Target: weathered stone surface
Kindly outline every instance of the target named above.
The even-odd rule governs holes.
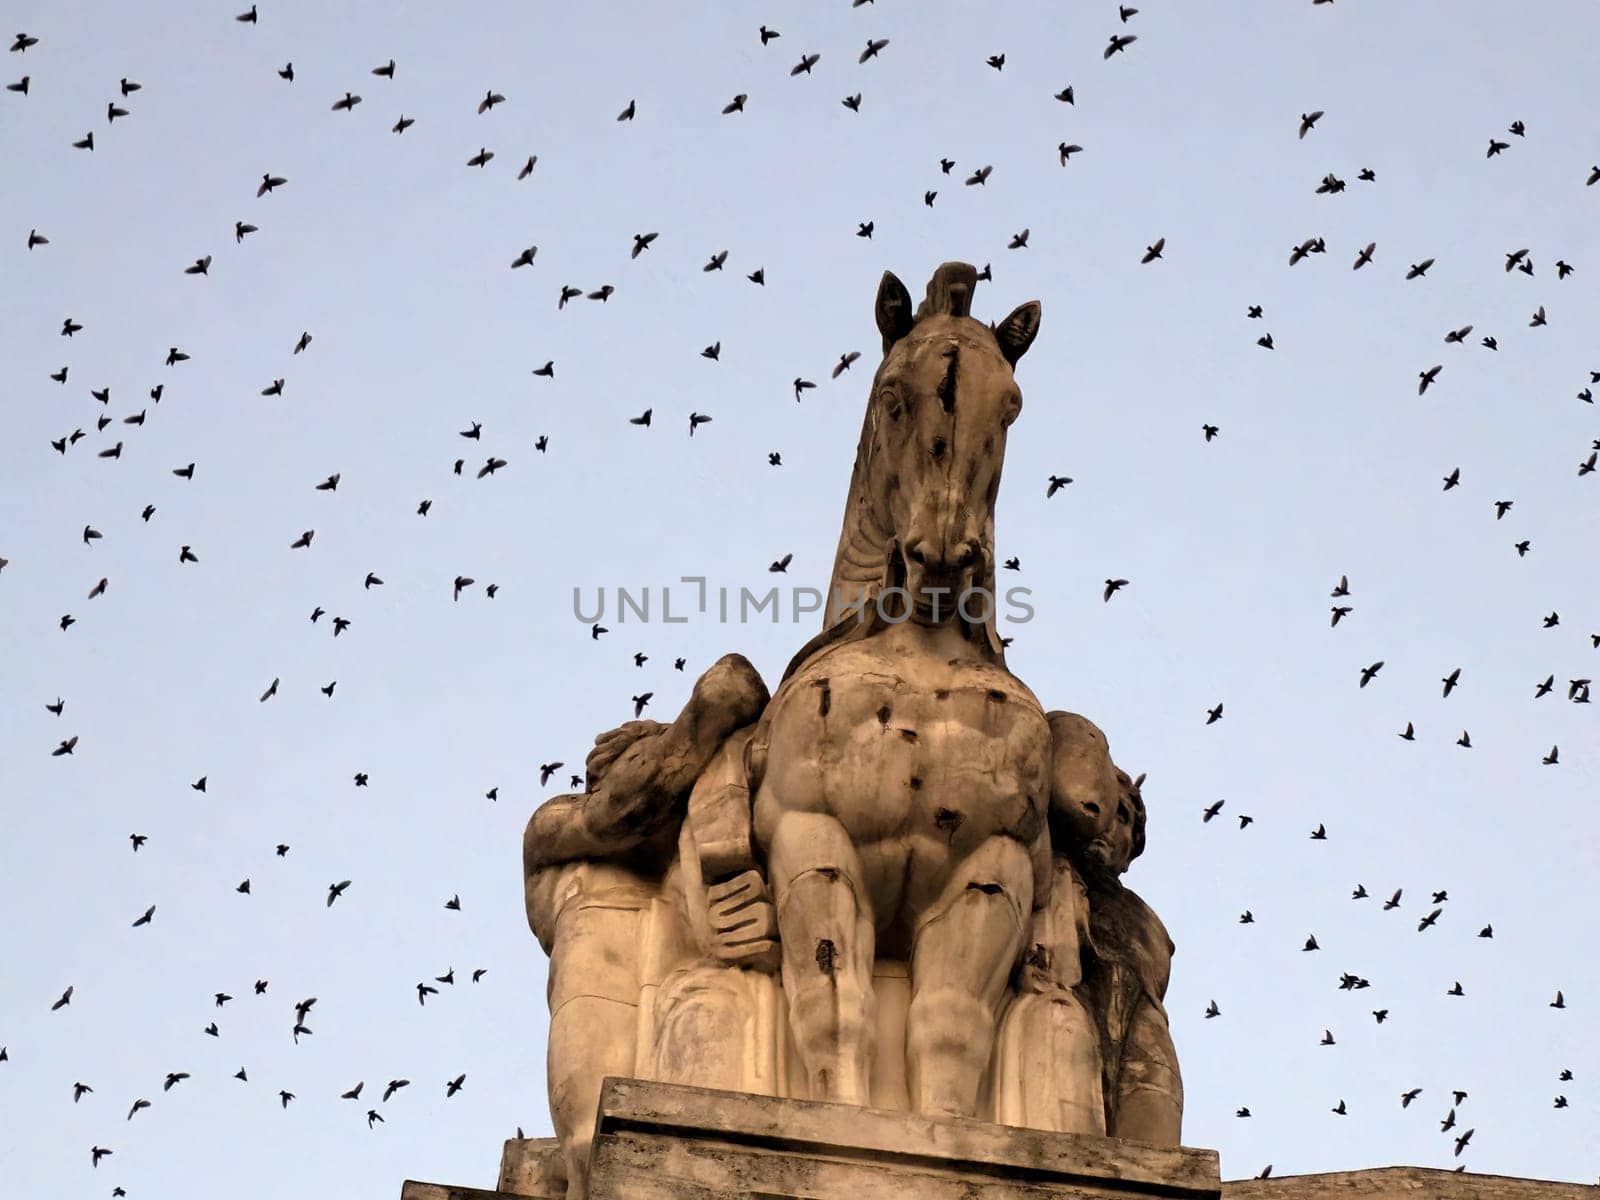
[[[401,1200],[520,1200],[513,1194],[500,1191],[406,1180],[402,1185]]]
[[[1220,1200],[1598,1200],[1600,1186],[1409,1167],[1391,1167],[1343,1172],[1222,1182]],[[1100,1185],[1103,1191],[1065,1190],[1040,1190],[1032,1180],[1019,1179],[1012,1185],[975,1182],[974,1188],[954,1194],[991,1200],[1033,1200],[1037,1197],[1173,1195],[1162,1191],[1127,1191],[1109,1181]],[[832,1197],[834,1192],[781,1192],[734,1189],[706,1191],[693,1184],[677,1190],[616,1193],[626,1200],[669,1197],[673,1200],[696,1200],[706,1196],[756,1198]],[[408,1181],[402,1189],[402,1200],[522,1200],[525,1193],[454,1187]],[[942,1195],[927,1188],[928,1176],[907,1172],[913,1191],[873,1190],[857,1186],[837,1194],[845,1200],[874,1200],[906,1194],[921,1200]]]
[[[695,1200],[712,1197],[783,1197],[813,1200],[1054,1200],[1144,1196],[1204,1200],[1222,1196],[1217,1155],[1213,1151],[1156,1146],[1124,1140],[1011,1128],[960,1118],[936,1118],[827,1103],[751,1096],[613,1078],[604,1086],[591,1163],[590,1194],[597,1200]]]
[[[1600,1200],[1600,1186],[1409,1167],[1392,1167],[1376,1169],[1224,1182],[1222,1192],[1224,1200]]]
[[[800,649],[773,695],[746,660],[730,654],[703,676],[671,725],[636,720],[597,737],[584,793],[554,797],[532,815],[523,843],[528,921],[551,957],[548,1085],[573,1200],[581,1200],[594,1104],[607,1074],[978,1119],[1061,1132],[1126,1135],[1175,1146],[1181,1137],[1182,1085],[1163,1006],[1173,948],[1164,926],[1119,879],[1144,846],[1144,810],[1138,784],[1114,766],[1104,734],[1080,716],[1049,712],[1007,666],[997,627],[994,514],[1008,430],[1023,406],[1014,371],[1039,331],[1040,305],[1025,302],[993,326],[971,316],[977,269],[949,262],[935,270],[920,306],[894,274],[883,274],[873,308],[884,356],[872,378],[820,634]]]
[[[559,1200],[566,1195],[567,1173],[559,1140],[555,1138],[512,1138],[505,1141],[497,1189],[500,1193],[546,1200]]]

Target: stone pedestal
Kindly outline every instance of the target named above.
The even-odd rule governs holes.
[[[1218,1200],[1221,1194],[1218,1155],[1210,1150],[1160,1148],[1119,1139],[1041,1132],[961,1119],[939,1119],[828,1103],[779,1099],[616,1079],[605,1084],[592,1156],[592,1200],[709,1200],[732,1196],[816,1200],[1085,1200],[1169,1197],[1178,1200]]]
[[[1222,1182],[1215,1150],[1160,1147],[1124,1139],[1042,1132],[961,1119],[932,1119],[891,1111],[759,1096],[615,1078],[604,1085],[591,1158],[591,1200],[1117,1200],[1158,1197],[1174,1200],[1600,1200],[1599,1186],[1403,1167]],[[508,1140],[497,1190],[405,1182],[401,1200],[564,1200],[561,1160],[554,1138]]]
[[[1221,1200],[1218,1154],[1209,1150],[1158,1147],[1120,1139],[1041,1132],[962,1119],[932,1119],[903,1113],[818,1102],[782,1099],[614,1078],[604,1085],[591,1157],[591,1200],[780,1200],[1133,1200],[1143,1196],[1176,1200]],[[508,1142],[498,1192],[407,1182],[401,1200],[510,1200],[513,1196],[560,1197],[549,1171],[557,1159],[552,1141]]]

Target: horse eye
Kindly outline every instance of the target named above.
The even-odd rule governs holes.
[[[932,447],[932,454],[935,459],[942,458],[947,447],[945,439],[941,437],[937,437],[933,440]]]

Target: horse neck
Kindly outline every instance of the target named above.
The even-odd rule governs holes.
[[[889,584],[890,558],[896,539],[887,494],[887,483],[878,466],[876,374],[866,407],[829,588],[824,598],[822,630],[791,659],[780,688],[816,655],[847,641],[871,636],[883,627],[875,611],[879,593]],[[978,635],[984,653],[1002,668],[1007,664],[992,613]],[[992,562],[978,585],[988,591],[993,608],[996,584]],[[988,536],[993,546],[993,517],[990,513]],[[861,604],[860,612],[844,607]]]
[[[862,599],[872,603],[885,581],[894,537],[885,493],[885,481],[874,477],[874,464],[877,457],[875,399],[869,397],[850,483],[829,589],[824,600],[824,629],[833,623],[841,606]]]

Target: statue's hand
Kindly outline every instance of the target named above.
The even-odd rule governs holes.
[[[666,728],[662,723],[651,720],[634,720],[596,736],[594,747],[586,759],[586,789],[593,792],[609,767],[632,745],[643,738],[656,735]]]
[[[721,961],[773,973],[778,965],[777,922],[775,908],[768,894],[765,881],[759,870],[750,869],[707,888],[707,916],[712,938],[711,952]]]

